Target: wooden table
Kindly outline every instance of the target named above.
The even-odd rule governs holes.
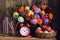
[[[0,40],[57,40],[55,38],[51,39],[43,39],[37,38],[33,38],[21,37],[0,37]]]

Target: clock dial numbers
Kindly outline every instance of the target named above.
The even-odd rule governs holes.
[[[20,30],[20,34],[23,36],[27,36],[29,33],[29,28],[27,27],[22,27]]]

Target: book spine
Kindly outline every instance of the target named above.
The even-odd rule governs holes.
[[[4,27],[5,23],[4,25],[4,18],[3,20],[2,23],[3,21],[2,25],[3,31],[2,29],[4,35],[4,32],[5,34]]]
[[[6,17],[4,17],[4,31],[6,35]]]
[[[9,16],[8,21],[9,21],[8,24],[8,32],[10,35],[11,31],[11,27],[10,29],[11,24],[10,26],[11,22],[11,18]]]
[[[6,17],[6,23],[7,33],[8,35],[8,17]]]

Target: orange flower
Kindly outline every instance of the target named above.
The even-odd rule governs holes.
[[[20,7],[18,11],[21,12],[25,11],[24,10],[24,7],[22,7],[24,6]]]
[[[50,14],[48,15],[50,20],[54,19],[53,18],[53,14],[52,13],[48,13]]]
[[[40,7],[42,7],[42,9],[46,9],[47,6],[44,4]]]
[[[33,14],[32,19],[36,19],[36,16],[34,15]]]
[[[45,15],[45,11],[43,9],[40,13],[41,15]]]
[[[26,10],[25,16],[29,16],[34,15],[34,12],[31,10]]]
[[[42,24],[43,20],[42,22],[42,19],[38,19],[38,24]]]
[[[49,14],[47,13],[45,15],[47,18]]]

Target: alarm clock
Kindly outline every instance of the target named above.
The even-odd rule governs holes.
[[[26,26],[24,26],[20,28],[20,35],[23,36],[28,36],[30,33],[30,29]]]

